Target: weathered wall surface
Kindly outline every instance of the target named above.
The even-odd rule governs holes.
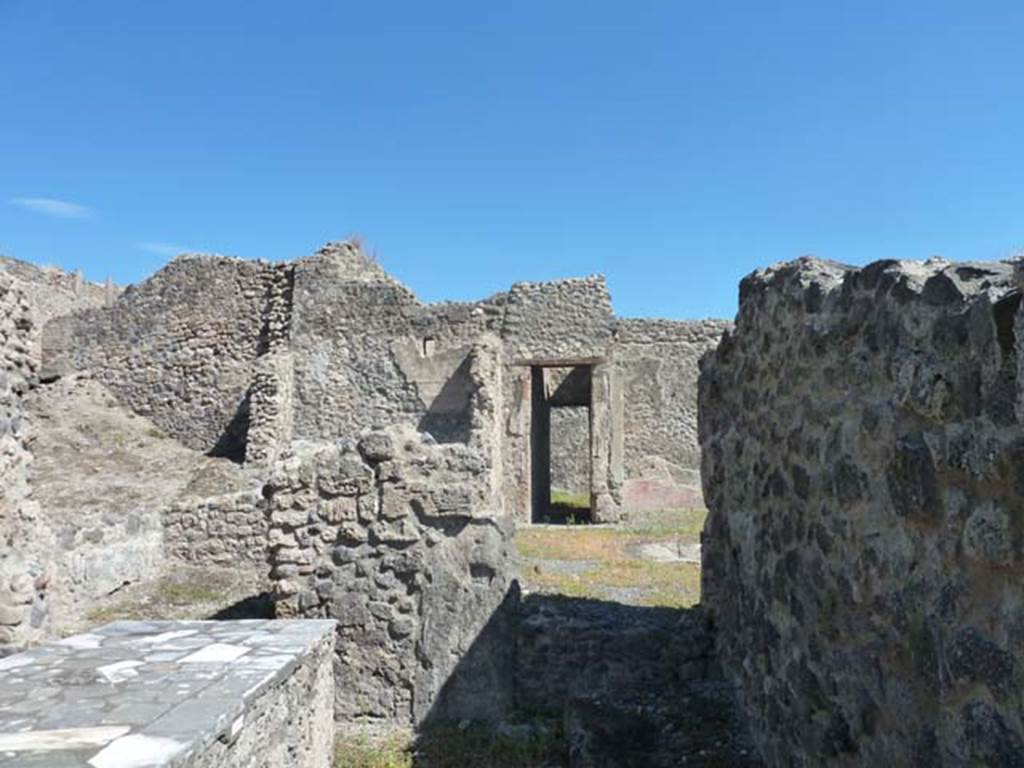
[[[55,572],[56,547],[55,532],[31,489],[32,444],[37,439],[39,426],[26,409],[25,398],[38,379],[40,367],[40,341],[43,322],[72,311],[101,305],[116,294],[115,287],[104,288],[57,269],[43,269],[17,260],[0,257],[0,652],[40,640],[49,628],[50,602],[47,598]]]
[[[612,701],[621,706],[642,701],[651,691],[660,689],[666,682],[708,677],[713,667],[711,631],[698,615],[669,608],[648,608],[554,595],[533,594],[522,598],[519,628],[516,637],[517,676],[516,681],[517,704],[522,710],[556,714],[575,699],[594,701]]]
[[[543,283],[524,282],[513,285],[508,295],[501,336],[505,341],[508,359],[533,361],[586,359],[606,356],[612,341],[613,315],[610,296],[603,276],[582,277]]]
[[[693,422],[694,359],[718,331],[716,324],[615,320],[605,279],[593,277],[514,285],[510,291],[479,302],[425,305],[351,243],[332,243],[306,259],[275,265],[214,256],[181,256],[153,277],[122,292],[81,283],[64,274],[59,282],[60,308],[43,330],[43,376],[90,369],[131,410],[147,417],[188,447],[268,467],[291,439],[318,440],[351,437],[366,429],[401,423],[413,425],[444,443],[467,443],[472,432],[475,384],[469,371],[473,349],[485,338],[497,338],[502,358],[501,470],[508,508],[527,518],[530,507],[530,363],[575,362],[596,365],[589,468],[579,461],[555,471],[574,487],[586,478],[603,519],[616,519],[620,507],[692,506],[696,449]],[[587,437],[562,431],[567,445],[580,446]],[[33,286],[49,285],[43,271],[35,270]]]
[[[467,442],[471,430],[474,384],[468,372],[470,351],[485,337],[499,332],[504,296],[473,304],[445,303],[425,306],[405,287],[349,243],[330,244],[311,257],[296,262],[291,340],[294,362],[294,437],[311,440],[358,435],[362,430],[400,423],[412,424],[441,442]]]
[[[332,617],[338,619],[335,716],[340,720],[379,719],[418,724],[430,716],[485,718],[502,716],[511,702],[511,631],[502,608],[513,582],[512,521],[491,516],[488,468],[485,456],[469,446],[428,444],[409,429],[369,433],[356,445],[295,443],[293,455],[281,459],[267,489],[271,513],[270,541],[278,616]]]
[[[701,356],[714,347],[730,324],[724,320],[678,321],[639,319],[621,319],[616,322],[615,365],[622,389],[624,406],[624,507],[629,511],[698,507],[702,505],[699,474],[700,458],[697,430],[697,383]]]
[[[590,444],[589,411],[584,407],[552,408],[550,415],[551,453],[551,489],[567,492],[576,495],[587,495],[590,491]]]
[[[99,307],[110,304],[123,290],[114,284],[100,285],[83,279],[80,273],[69,273],[55,267],[41,267],[15,259],[0,256],[0,272],[14,281],[25,296],[33,311],[37,332],[51,319],[85,309]]]
[[[703,603],[714,613],[720,658],[756,720],[758,741],[772,765],[1015,766],[1024,752],[1021,693],[1024,682],[1024,517],[1024,440],[1020,369],[1023,333],[1019,282],[1010,263],[971,264],[879,262],[860,269],[803,259],[756,273],[742,281],[737,325],[703,366],[700,389],[704,487],[710,511],[703,538]]]
[[[22,398],[36,375],[38,356],[34,340],[37,333],[34,313],[29,298],[15,281],[0,274],[0,653],[7,649],[20,647],[41,637],[46,627],[48,610],[45,598],[45,590],[52,566],[53,533],[41,517],[38,503],[32,498],[29,482],[29,467],[32,457],[27,445],[32,433],[25,416]]]
[[[421,406],[413,388],[403,377],[389,351],[392,341],[411,336],[411,316],[418,311],[418,303],[410,291],[353,249],[344,245],[328,248],[295,264],[295,277],[292,342],[301,352],[295,357],[294,390],[295,405],[294,432],[297,439],[316,439],[357,435],[361,429],[372,426],[381,427],[407,418]]]
[[[106,387],[86,374],[74,374],[34,389],[22,398],[25,413],[33,427],[33,460],[26,470],[40,518],[52,533],[47,553],[54,566],[49,580],[48,599],[54,630],[85,613],[95,601],[128,583],[137,583],[158,577],[168,554],[213,554],[230,545],[236,552],[245,541],[256,541],[252,528],[259,520],[240,499],[236,505],[230,498],[247,486],[260,486],[229,460],[208,458],[173,441],[151,422],[123,408]],[[187,508],[193,510],[205,538],[189,540],[180,525]],[[236,528],[230,524],[241,517],[246,521]],[[258,552],[265,552],[265,542],[260,543]],[[247,529],[250,535],[235,537]]]
[[[294,427],[294,356],[288,349],[277,349],[261,356],[255,361],[252,379],[248,396],[249,420],[246,435],[244,458],[246,463],[264,467],[273,464],[282,449],[293,439]]]
[[[603,277],[593,276],[546,283],[516,283],[507,296],[501,334],[507,370],[503,399],[506,405],[503,453],[505,457],[505,495],[507,507],[521,519],[529,519],[531,507],[531,364],[609,364],[614,318],[607,286]],[[594,426],[597,439],[597,459],[591,458],[590,489],[603,512],[613,517],[609,510],[617,510],[621,491],[621,478],[611,465],[613,446],[611,431],[614,427],[608,400],[612,394],[603,375],[595,374],[593,387],[601,402],[595,410]],[[571,445],[581,441],[582,437],[563,434],[559,439]],[[578,476],[589,471],[578,466],[565,470]],[[561,450],[563,444],[552,446]]]
[[[47,323],[43,336],[44,371],[90,370],[135,412],[149,417],[169,434],[196,450],[236,453],[244,443],[248,392],[254,360],[266,344],[268,296],[282,277],[279,268],[264,263],[212,256],[180,256],[147,280],[124,291],[109,307],[86,310]]]
[[[258,489],[204,498],[189,498],[173,502],[162,514],[163,549],[165,553],[177,559],[195,564],[238,565],[260,566],[266,562],[268,553],[267,540],[268,529],[266,505]]]

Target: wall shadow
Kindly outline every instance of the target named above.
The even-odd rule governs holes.
[[[206,454],[212,457],[226,458],[240,465],[244,462],[250,421],[250,396],[247,392],[229,423],[227,424],[217,442]]]
[[[260,593],[249,596],[222,608],[207,617],[210,620],[270,619],[275,618],[274,605],[270,591],[264,591]]]
[[[469,443],[472,426],[472,399],[475,390],[471,374],[472,360],[468,355],[446,381],[428,406],[418,425],[419,431],[429,433],[438,443]]]
[[[421,726],[421,743],[428,743],[432,731],[451,730],[455,721],[514,722],[533,722],[540,718],[554,724],[563,740],[563,765],[616,767],[678,765],[680,758],[692,757],[697,765],[759,766],[745,738],[745,722],[736,709],[733,693],[717,672],[712,628],[704,610],[640,606],[560,595],[520,594],[516,584],[453,672]],[[433,763],[413,760],[415,766],[426,768]],[[708,756],[723,762],[704,763]]]

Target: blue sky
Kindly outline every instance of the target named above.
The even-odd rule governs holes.
[[[480,298],[515,282],[599,272],[606,273],[619,314],[675,317],[732,316],[740,277],[759,266],[809,253],[855,264],[886,257],[1001,258],[1024,247],[1024,4],[1017,2],[603,2],[352,2],[0,0],[0,253],[83,270],[89,278],[133,282],[159,268],[178,248],[274,259],[301,257],[325,241],[359,233],[387,268],[427,300]]]

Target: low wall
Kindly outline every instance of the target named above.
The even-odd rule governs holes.
[[[1024,440],[1020,369],[1024,321],[1019,311],[1021,288],[1011,263],[973,264],[879,262],[860,269],[803,259],[755,273],[742,282],[737,327],[704,362],[700,387],[704,485],[709,511],[703,538],[703,601],[716,620],[718,653],[727,674],[744,694],[760,746],[770,765],[1020,766],[1024,747],[1020,690],[1024,681],[1024,600],[1022,523]]]
[[[162,513],[164,553],[179,560],[202,565],[261,564],[267,561],[267,518],[266,505],[261,493],[257,490],[230,494],[213,498],[189,499],[177,502]]]
[[[559,714],[575,699],[610,702],[623,707],[645,700],[651,692],[663,689],[669,681],[707,678],[712,670],[712,632],[698,612],[686,612],[671,608],[650,608],[554,595],[532,594],[522,598],[516,642],[516,705],[523,711]]]
[[[0,766],[55,765],[86,768],[119,768],[125,766],[165,766],[169,768],[330,768],[334,734],[331,710],[334,682],[331,666],[335,622],[242,621],[238,622],[116,622],[89,634],[78,635],[0,660]]]
[[[339,721],[376,719],[418,724],[430,717],[495,719],[505,714],[511,701],[512,639],[509,612],[504,609],[513,586],[514,562],[512,521],[490,516],[489,469],[481,454],[468,446],[428,444],[412,430],[368,433],[358,444],[293,444],[292,454],[280,460],[267,487],[271,526],[269,537],[277,616],[328,617],[338,619],[336,716]]]

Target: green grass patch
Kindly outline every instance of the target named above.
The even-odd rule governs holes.
[[[377,738],[372,738],[366,734],[349,734],[339,737],[336,743],[334,764],[335,768],[413,768],[410,738],[404,733],[396,732]]]
[[[401,730],[388,733],[349,733],[341,735],[336,742],[334,768],[539,768],[563,763],[566,748],[559,721],[538,722],[515,725],[500,731],[481,723],[446,723],[433,725],[415,737]]]
[[[590,494],[584,493],[578,493],[553,489],[551,492],[550,504],[580,510],[590,510],[591,504]]]
[[[691,563],[659,563],[638,561],[602,563],[583,574],[570,574],[544,569],[542,563],[522,575],[530,589],[584,599],[607,600],[615,596],[615,590],[639,590],[641,594],[630,602],[640,605],[655,607],[690,608],[700,603],[701,592],[701,574],[699,565]]]
[[[700,565],[692,562],[660,562],[642,559],[636,553],[637,545],[650,543],[692,546],[698,544],[706,513],[703,509],[680,511],[661,511],[634,516],[629,522],[620,526],[548,527],[522,527],[517,532],[517,550],[526,563],[522,573],[525,586],[529,589],[581,598],[598,599],[613,599],[624,590],[634,594],[628,601],[641,605],[683,608],[692,606],[700,602]],[[545,561],[570,561],[587,563],[589,567],[580,573]]]

